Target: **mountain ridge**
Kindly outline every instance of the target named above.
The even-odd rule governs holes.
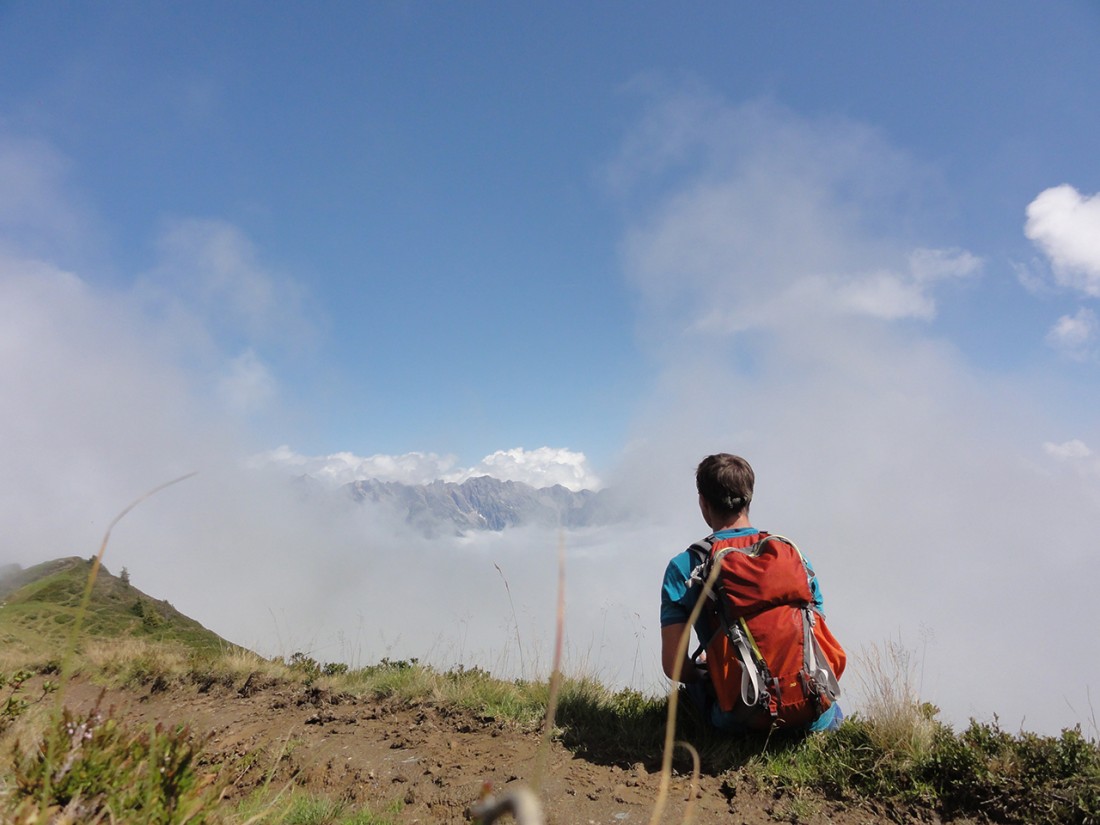
[[[428,535],[450,532],[460,535],[470,531],[485,530],[499,532],[509,528],[527,526],[577,528],[609,523],[615,516],[608,490],[570,490],[559,484],[538,488],[523,482],[499,479],[484,475],[457,482],[437,480],[424,484],[406,484],[401,482],[365,479],[344,484],[341,488],[355,501],[361,504],[379,505],[404,514],[406,522]]]

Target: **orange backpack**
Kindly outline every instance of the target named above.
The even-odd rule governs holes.
[[[794,543],[783,537],[762,533],[715,540],[712,536],[692,546],[701,563],[692,574],[695,581],[714,577],[708,606],[715,632],[701,647],[707,650],[707,667],[722,711],[738,711],[747,727],[758,729],[805,727],[830,707],[840,695],[838,680],[846,665],[846,654],[828,628],[822,615],[814,609],[809,577],[813,575]]]

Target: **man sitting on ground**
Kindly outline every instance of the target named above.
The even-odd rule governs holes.
[[[673,557],[667,566],[662,589],[661,612],[662,665],[666,675],[683,683],[688,696],[715,728],[734,733],[746,732],[746,712],[743,706],[730,711],[720,708],[704,659],[679,654],[680,640],[686,632],[691,613],[704,587],[697,574],[701,551],[690,548]],[[703,518],[713,532],[708,538],[711,544],[733,539],[733,544],[748,547],[761,535],[749,522],[749,506],[753,495],[755,476],[749,463],[738,456],[722,453],[706,457],[698,466],[696,474],[699,507]],[[706,647],[716,632],[722,633],[715,611],[702,609],[694,629],[702,647]],[[833,702],[806,725],[809,731],[833,730],[838,727],[843,716],[839,705]],[[812,566],[803,558],[813,610],[824,617],[822,597]]]

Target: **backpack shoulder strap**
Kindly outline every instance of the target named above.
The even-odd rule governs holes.
[[[714,533],[706,537],[695,542],[686,549],[692,554],[694,558],[699,559],[709,558],[710,553],[714,543]]]
[[[709,572],[711,563],[711,552],[713,545],[713,534],[695,542],[686,549],[691,556],[692,564],[689,576],[685,582],[688,588],[705,581]]]
[[[773,540],[777,540],[790,546],[800,558],[804,559],[796,544],[790,539],[784,536],[777,534],[772,534],[761,531],[757,541],[743,547],[730,547],[724,548],[715,556],[716,560],[727,553],[732,552],[737,552],[752,556],[758,555],[763,549],[767,543]]]
[[[732,546],[724,548],[714,555],[714,562],[721,560],[726,555],[730,553],[741,553],[750,556],[754,556],[759,555],[767,543],[774,539],[779,540],[792,546],[798,552],[797,548],[790,540],[785,537],[761,531],[758,535],[757,540],[747,545],[740,547]]]

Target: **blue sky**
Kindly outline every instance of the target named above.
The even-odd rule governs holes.
[[[925,174],[923,192],[897,193],[880,220],[924,245],[968,248],[989,259],[982,284],[940,306],[936,325],[993,370],[1035,357],[1035,343],[1064,306],[1049,301],[1042,316],[1011,275],[1011,265],[1035,254],[1021,230],[1024,208],[1043,188],[1067,181],[1086,194],[1100,189],[1093,157],[1098,121],[1095,5],[1065,3],[791,6],[706,4],[693,11],[601,3],[598,9],[390,3],[362,5],[122,4],[109,8],[7,3],[2,16],[1,122],[5,138],[37,148],[67,215],[40,216],[54,228],[24,226],[48,257],[99,287],[125,290],[159,264],[159,239],[179,221],[213,221],[234,232],[264,276],[294,286],[301,329],[269,328],[265,339],[247,335],[225,317],[212,332],[228,356],[250,350],[270,372],[278,402],[251,415],[262,441],[288,442],[302,452],[453,452],[469,463],[495,450],[548,444],[583,451],[606,466],[627,438],[631,410],[651,385],[654,366],[620,254],[624,231],[669,181],[657,177],[623,193],[608,181],[609,170],[660,95],[700,93],[730,104],[767,100],[813,122],[844,118],[876,132]]]
[[[653,525],[637,575],[610,609],[628,617],[652,592],[671,548],[697,535],[690,471],[701,455],[721,449],[745,453],[758,467],[757,514],[807,538],[838,604],[860,604],[846,629],[853,640],[938,634],[941,701],[965,716],[969,694],[951,683],[964,649],[947,641],[958,623],[992,635],[1002,594],[1028,588],[1051,621],[1100,574],[1093,535],[1100,512],[1100,320],[1100,6],[1087,2],[693,4],[291,3],[0,4],[0,429],[9,470],[0,505],[11,555],[23,563],[98,541],[98,531],[127,500],[172,475],[203,468],[207,490],[115,550],[140,575],[140,550],[173,523],[180,548],[195,546],[195,512],[208,513],[204,546],[270,554],[272,535],[311,535],[306,529],[248,533],[249,516],[218,509],[253,496],[212,469],[248,460],[343,479],[367,473],[413,481],[483,472],[540,483],[617,486]],[[1082,717],[1083,693],[1100,675],[1074,659],[1072,640],[1043,664],[1068,695],[1039,721],[1022,693],[1004,699],[1008,715],[1049,726]],[[191,610],[245,643],[270,637],[196,598]],[[583,558],[615,559],[609,537],[578,541]],[[927,559],[900,595],[890,586],[901,564]],[[167,587],[180,584],[179,570],[161,563],[145,574]],[[1049,542],[1057,549],[1037,574],[1032,553]],[[990,668],[1011,654],[989,644]]]

